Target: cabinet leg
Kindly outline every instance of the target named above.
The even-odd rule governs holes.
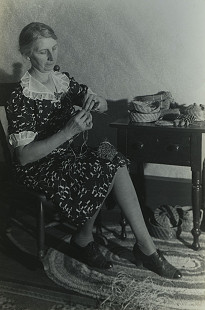
[[[192,198],[193,218],[193,226],[192,233],[194,240],[192,245],[194,250],[199,250],[200,248],[199,239],[200,233],[201,235],[200,226],[200,218],[201,198],[201,172],[199,171],[193,171],[192,174]]]
[[[202,179],[202,205],[203,215],[201,225],[201,231],[205,232],[205,160],[203,164]]]

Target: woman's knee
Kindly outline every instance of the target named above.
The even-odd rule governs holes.
[[[123,167],[119,167],[116,173],[115,177],[123,177],[124,176],[129,177],[129,173],[127,167],[128,166],[121,166]]]

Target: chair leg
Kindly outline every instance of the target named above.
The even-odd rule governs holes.
[[[123,212],[121,212],[121,219],[120,223],[121,227],[121,239],[124,240],[127,238],[126,228],[127,222],[124,216]]]
[[[108,245],[108,241],[106,237],[103,235],[102,228],[102,210],[100,210],[98,215],[95,221],[96,231],[96,233],[94,237],[97,242],[105,246]]]
[[[39,211],[37,223],[38,235],[38,257],[41,261],[44,258],[45,254],[45,229],[44,214],[44,210],[42,201],[40,201],[39,207]]]
[[[100,210],[98,215],[95,221],[96,230],[96,234],[98,235],[102,235],[102,211]]]

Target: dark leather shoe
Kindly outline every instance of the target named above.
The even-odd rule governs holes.
[[[71,237],[70,244],[71,248],[72,246],[72,253],[74,256],[74,257],[88,265],[95,268],[104,269],[110,269],[114,266],[113,265],[111,261],[107,261],[106,259],[101,252],[96,242],[92,241],[90,243],[89,242],[87,246],[83,247],[80,246],[75,243]]]
[[[182,276],[181,272],[169,263],[163,255],[161,251],[159,250],[158,250],[152,254],[153,255],[148,256],[142,253],[142,251],[138,248],[137,244],[135,244],[133,249],[133,253],[136,258],[137,259],[141,259],[143,266],[152,271],[163,277],[171,279],[180,279]]]

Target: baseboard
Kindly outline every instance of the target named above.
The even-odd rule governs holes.
[[[183,206],[188,205],[192,205],[191,198],[191,180],[189,179],[173,178],[163,177],[145,176],[145,187],[146,201],[146,205],[151,208],[155,208],[160,205],[164,204],[173,205],[181,205]]]

